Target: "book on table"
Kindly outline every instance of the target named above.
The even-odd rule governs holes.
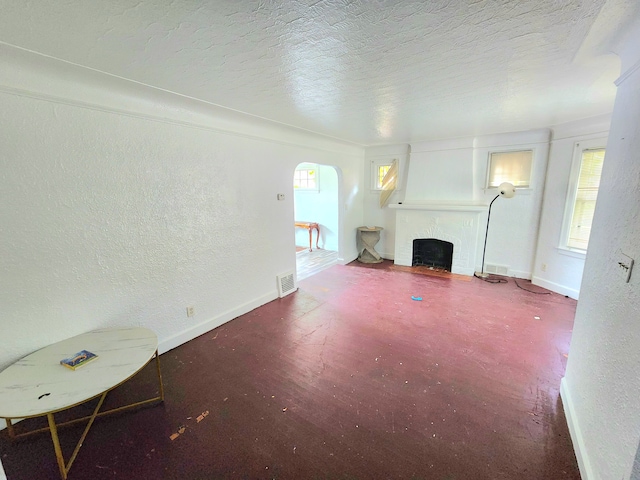
[[[60,361],[60,364],[64,366],[73,370],[79,368],[96,359],[98,356],[95,354],[86,350],[81,350],[81,351],[68,358],[66,358]]]

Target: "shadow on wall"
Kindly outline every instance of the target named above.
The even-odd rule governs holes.
[[[639,443],[636,453],[632,472],[630,478],[630,480],[640,480],[640,445]]]

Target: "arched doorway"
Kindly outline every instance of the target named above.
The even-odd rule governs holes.
[[[339,212],[339,176],[335,168],[331,166],[307,163],[301,163],[295,168],[293,181],[294,187],[294,215],[295,221],[299,226],[294,229],[296,252],[296,278],[301,280],[317,273],[337,263],[339,247],[339,227],[340,223]],[[310,232],[313,238],[310,243]],[[318,225],[316,230],[314,223]]]

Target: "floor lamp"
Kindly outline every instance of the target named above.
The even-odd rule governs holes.
[[[511,198],[515,195],[515,189],[514,185],[508,182],[504,182],[499,185],[498,190],[499,194],[494,197],[489,206],[486,230],[484,243],[481,272],[475,272],[474,275],[479,278],[486,279],[490,275],[484,272],[485,258],[486,249],[490,218],[491,212],[491,208],[493,204],[498,197]]]

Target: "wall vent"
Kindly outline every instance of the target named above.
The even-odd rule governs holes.
[[[486,273],[498,275],[507,276],[509,275],[509,267],[505,265],[497,265],[485,264],[485,266],[484,270]]]
[[[281,298],[287,295],[296,291],[297,289],[294,272],[289,272],[284,274],[277,276],[277,280],[279,297]]]

